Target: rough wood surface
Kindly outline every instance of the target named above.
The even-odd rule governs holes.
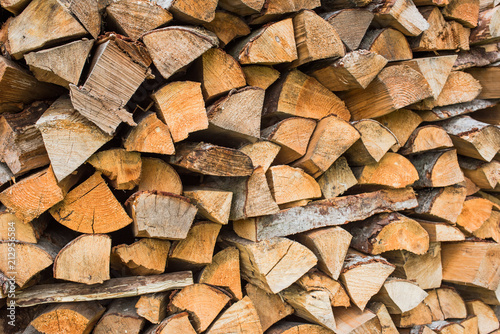
[[[197,187],[184,189],[183,195],[188,198],[198,207],[198,214],[211,221],[224,225],[228,223],[233,195],[234,192],[204,187]]]
[[[123,145],[127,151],[134,151],[146,153],[154,153],[158,154],[171,155],[175,153],[175,149],[169,127],[164,123],[153,113],[146,113],[144,117],[137,121],[137,125],[128,134],[124,140]]]
[[[241,300],[234,304],[223,312],[219,318],[210,326],[206,333],[209,334],[221,334],[229,332],[237,334],[252,333],[260,334],[263,333],[258,314],[256,309],[251,300],[246,296]]]
[[[306,291],[324,291],[328,293],[330,303],[332,307],[339,307],[341,306],[346,307],[350,307],[350,299],[347,293],[341,284],[337,281],[328,276],[322,272],[315,269],[313,269],[299,279],[296,283],[302,289]]]
[[[189,315],[186,311],[181,313],[175,314],[165,318],[160,324],[154,326],[149,328],[145,333],[148,334],[157,334],[180,333],[193,334],[197,333],[190,322]]]
[[[317,180],[322,192],[324,198],[328,199],[336,197],[340,195],[353,186],[357,184],[357,180],[347,162],[347,159],[342,156],[336,160],[324,174],[320,176]]]
[[[408,41],[404,35],[398,30],[390,28],[386,28],[382,29],[376,29],[368,31],[361,42],[359,47],[382,56],[390,62],[393,61],[397,61],[408,60],[413,58],[412,50]]]
[[[396,152],[406,143],[410,136],[422,121],[422,119],[419,115],[412,111],[408,109],[400,109],[384,116],[376,118],[376,120],[389,129],[396,137],[398,141],[391,149],[394,152]]]
[[[230,43],[233,39],[244,36],[250,34],[251,30],[243,19],[238,16],[232,14],[224,11],[216,11],[214,18],[211,22],[205,23],[203,25],[205,28],[215,33],[219,39],[221,48],[222,47]],[[219,1],[221,7],[223,6],[222,1]]]
[[[385,27],[392,27],[400,31],[407,36],[417,36],[429,28],[429,24],[418,10],[413,1],[405,0],[397,0],[395,1],[382,1],[382,5],[378,7],[374,11],[374,21],[377,25]]]
[[[101,334],[118,332],[122,331],[126,331],[131,334],[139,334],[145,325],[147,321],[137,313],[134,307],[136,299],[120,299],[112,302],[97,324],[94,329],[94,334]]]
[[[477,68],[473,68],[467,71],[478,81],[481,87],[481,91],[477,97],[481,99],[495,99],[500,98],[500,91],[495,83],[498,76],[500,72],[500,68],[492,66],[493,67]]]
[[[425,299],[428,294],[416,284],[410,281],[394,278],[389,278],[384,284],[379,291],[373,298],[374,301],[381,302],[385,304],[390,314],[400,314],[413,309]]]
[[[477,27],[471,31],[470,40],[470,44],[480,44],[496,42],[500,41],[500,28],[499,30],[500,11],[498,7],[495,7],[488,10],[482,11],[479,14],[478,20]]]
[[[414,154],[437,149],[444,149],[454,147],[450,137],[448,135],[445,130],[444,130],[438,126],[432,125],[427,125],[416,129],[409,138],[405,145],[402,147],[401,154],[407,155],[410,154]]]
[[[476,315],[478,318],[478,324],[479,334],[485,334],[497,330],[500,326],[499,322],[497,317],[491,308],[487,305],[482,302],[477,300],[475,300],[466,302],[467,312],[469,314]]]
[[[276,166],[272,166],[267,172],[266,175],[270,190],[277,204],[282,204],[310,198],[317,198],[321,197],[321,190],[317,182],[309,175],[299,168],[296,168],[285,165],[280,165]]]
[[[431,151],[408,157],[418,172],[419,176],[418,181],[413,185],[416,187],[444,187],[459,183],[464,181],[464,177],[458,164],[457,155],[457,151],[453,149],[449,150]]]
[[[168,307],[167,309],[170,293],[171,292],[160,292],[151,294],[143,295],[139,298],[135,304],[133,309],[136,313],[136,314],[154,324],[159,324],[162,320],[166,318]]]
[[[417,199],[419,203],[418,207],[414,209],[414,213],[418,216],[426,219],[437,220],[444,220],[452,223],[456,222],[458,217],[462,211],[463,206],[466,196],[467,188],[460,186],[449,186],[441,188],[425,188],[417,191]]]
[[[220,0],[219,5],[224,9],[235,13],[242,16],[253,14],[260,12],[260,11],[264,5],[265,1],[263,0]]]
[[[239,252],[235,247],[227,247],[213,256],[211,264],[207,265],[200,273],[199,283],[203,283],[218,286],[228,290],[238,300],[244,297],[243,296],[241,286]]]
[[[182,194],[183,187],[179,176],[173,167],[162,160],[157,158],[141,157],[142,163],[140,181],[138,187],[138,191],[156,190],[159,191],[172,193],[178,195]]]
[[[348,8],[332,12],[328,12],[321,15],[327,22],[331,24],[338,34],[340,38],[344,43],[349,51],[357,49],[373,18],[373,13],[367,10],[361,9],[352,9]],[[355,22],[355,25],[351,24]]]
[[[480,0],[470,0],[464,1],[450,0],[448,4],[443,8],[442,12],[444,17],[448,19],[457,21],[465,26],[465,27],[472,28],[476,27],[478,23],[479,9]]]
[[[169,241],[156,239],[145,238],[137,241],[130,245],[122,244],[123,245],[114,246],[111,251],[111,267],[125,274],[129,274],[143,276],[157,274],[162,274],[165,270],[167,263],[167,259],[171,245]]]
[[[280,146],[269,141],[264,140],[254,143],[248,144],[238,149],[247,155],[251,158],[254,167],[261,166],[266,173],[270,166],[277,157],[277,156],[281,150]]]

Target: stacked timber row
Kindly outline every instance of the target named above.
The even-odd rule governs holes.
[[[500,333],[500,6],[496,0],[114,0],[1,0],[0,75],[0,333],[257,334],[397,334],[475,334]]]

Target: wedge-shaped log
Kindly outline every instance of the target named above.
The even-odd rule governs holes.
[[[296,201],[304,199],[317,198],[321,197],[321,190],[316,180],[301,169],[292,167],[285,165],[272,166],[267,172],[266,175],[270,190],[277,204],[282,204]]]
[[[123,145],[127,151],[134,151],[146,153],[153,153],[167,155],[171,155],[175,153],[175,148],[172,140],[170,131],[168,126],[159,119],[155,113],[147,113],[139,120],[137,120],[137,126],[133,127],[124,140]]]
[[[429,245],[429,237],[425,229],[421,227],[419,223],[399,213],[383,213],[369,218],[359,223],[352,224],[348,228],[353,236],[351,244],[352,247],[362,252],[377,255],[388,251],[401,250],[405,250],[418,255],[423,255],[428,251]]]
[[[195,203],[198,209],[198,214],[211,221],[224,225],[228,223],[233,195],[232,191],[224,191],[222,190],[204,187],[190,187],[183,191],[184,196],[190,199],[194,203]]]
[[[416,307],[409,311],[405,312],[401,314],[396,314],[392,316],[393,321],[398,328],[423,328],[416,326],[421,326],[431,324],[433,320],[433,316],[429,306],[428,307],[424,301]],[[430,334],[436,333],[431,331]],[[424,331],[423,333],[429,333]]]
[[[219,334],[228,333],[228,332],[237,334],[252,333],[261,334],[263,333],[258,314],[258,312],[250,299],[246,295],[243,299],[234,304],[223,312],[219,318],[209,327],[206,333],[209,334]]]
[[[401,65],[397,66],[391,66],[382,70],[366,89],[355,89],[341,95],[345,101],[347,107],[351,113],[353,120],[382,116],[424,99],[432,95],[432,92],[424,76],[407,65]],[[377,100],[372,97],[377,95]]]
[[[342,41],[350,51],[358,49],[358,47],[369,26],[374,16],[372,12],[362,9],[356,9],[345,8],[332,12],[328,12],[321,15],[327,22],[333,26]],[[355,25],[351,24],[355,22]]]
[[[286,14],[297,12],[301,10],[308,9],[313,9],[321,5],[321,0],[294,0],[290,1],[276,0],[269,0],[264,6],[259,14],[252,15],[250,18],[250,24],[261,24],[266,23],[270,21],[275,20]]]
[[[348,121],[350,118],[350,114],[343,101],[322,85],[315,79],[297,70],[293,70],[284,74],[273,86],[269,88],[264,105],[263,115],[268,117],[271,116],[277,116],[282,118],[292,116],[297,116],[316,119],[321,119],[329,115],[335,115],[344,120]]]
[[[22,307],[26,307],[43,304],[52,303],[64,303],[78,301],[85,301],[100,300],[130,297],[182,288],[193,284],[192,272],[187,271],[178,272],[145,277],[141,276],[113,278],[99,285],[88,285],[77,283],[63,283],[36,285],[30,288],[24,290],[16,295],[16,305]]]
[[[469,28],[473,28],[477,26],[480,9],[480,0],[470,0],[464,1],[450,0],[448,4],[443,8],[442,12],[444,17],[449,20],[454,20]]]
[[[322,227],[340,225],[350,222],[365,219],[377,213],[403,210],[413,208],[418,205],[415,195],[411,189],[392,189],[390,190],[380,190],[375,192],[341,197],[314,202],[306,206],[290,208],[273,215],[235,222],[232,226],[239,236],[252,240],[263,240],[275,237],[295,234]]]
[[[322,192],[324,198],[329,199],[336,197],[340,195],[353,186],[357,184],[357,180],[347,162],[345,157],[341,156],[340,158],[336,160],[324,174],[320,176],[317,180]]]
[[[145,325],[147,321],[137,313],[134,307],[135,299],[119,299],[112,302],[95,327],[93,333],[98,334],[125,332],[132,334],[139,334]]]
[[[499,21],[500,17],[500,11],[498,7],[496,7],[480,12],[479,14],[477,27],[471,31],[470,40],[470,44],[478,44],[498,42],[500,39]]]
[[[216,11],[214,18],[211,22],[203,23],[203,27],[211,31],[216,34],[219,39],[220,46],[223,47],[231,42],[235,38],[248,35],[251,31],[246,22],[240,17],[225,11]],[[219,3],[223,6],[221,0]]]
[[[416,187],[444,187],[459,183],[464,181],[464,177],[459,167],[457,157],[457,151],[453,149],[454,150],[444,150],[427,152],[416,155],[409,156],[410,161],[415,167],[419,175],[419,180],[413,185]]]
[[[147,48],[156,67],[163,77],[167,79],[200,56],[210,48],[218,46],[218,40],[215,34],[205,29],[192,26],[171,26],[165,28],[157,29],[144,34],[142,38]]]
[[[483,106],[472,111],[471,117],[479,121],[495,125],[500,125],[500,119],[498,115],[498,111],[500,107],[500,101],[496,100],[476,100],[472,102],[485,102]]]
[[[456,222],[458,217],[462,211],[463,206],[466,196],[467,188],[460,186],[447,186],[449,187],[437,188],[425,188],[417,191],[417,199],[420,205],[413,210],[418,216],[427,219],[434,220],[432,219],[444,220],[452,223]]]
[[[462,319],[467,317],[467,313],[466,306],[462,298],[456,290],[450,287],[443,287],[436,289],[437,297],[439,301],[439,306],[442,313],[444,319]]]
[[[417,36],[429,28],[429,24],[420,13],[414,3],[409,0],[397,0],[395,1],[383,1],[382,5],[378,7],[374,10],[374,22],[378,25],[385,27],[392,27],[400,31],[407,36]]]
[[[391,151],[396,152],[405,144],[413,132],[418,126],[422,122],[422,118],[414,112],[408,109],[400,109],[384,116],[377,118],[376,120],[389,129],[396,137],[398,142],[391,148]]]
[[[481,225],[481,227],[474,231],[473,234],[475,236],[482,239],[486,239],[490,238],[494,240],[497,244],[500,240],[500,211],[492,211],[492,213],[488,219]]]
[[[63,5],[66,10],[74,17],[75,17],[78,21],[92,36],[92,37],[96,38],[100,35],[102,23],[100,10],[99,5],[96,1],[89,0],[85,0],[76,2],[69,0],[60,0],[59,3]]]
[[[383,303],[379,302],[371,302],[368,306],[369,310],[376,314],[381,326],[383,334],[400,334],[394,323],[386,307]]]
[[[261,88],[266,89],[278,79],[280,75],[280,72],[270,66],[256,65],[250,65],[242,68],[245,75],[246,81],[249,86],[253,86]]]
[[[131,190],[137,186],[141,173],[142,162],[140,154],[137,152],[129,152],[124,149],[117,148],[99,152],[93,155],[87,160],[96,170],[100,172],[110,180],[110,184],[116,189],[123,190]]]
[[[316,256],[306,247],[294,241],[284,238],[275,238],[259,242],[254,242],[243,239],[233,234],[226,233],[221,235],[222,241],[227,244],[237,247],[240,252],[241,270],[242,277],[249,282],[270,293],[277,293],[289,286],[314,266],[317,262]]]
[[[497,78],[500,73],[500,68],[492,66],[492,67],[479,68],[475,68],[468,70],[468,73],[472,75],[479,83],[482,88],[481,93],[477,97],[480,99],[496,99],[500,98],[500,90],[495,83]]]
[[[465,236],[463,232],[459,228],[448,223],[442,222],[427,221],[423,220],[417,219],[420,225],[426,230],[429,235],[430,242],[442,242],[461,241],[465,240]]]
[[[197,212],[196,206],[192,204],[188,198],[170,193],[158,191],[140,191],[135,193],[127,200],[126,205],[129,209],[133,220],[134,233],[136,237],[148,237],[153,238],[177,240],[186,238],[195,216]]]
[[[239,150],[247,155],[251,158],[254,167],[261,166],[266,173],[270,166],[276,158],[281,149],[280,146],[269,141],[263,141],[252,143],[239,148]]]
[[[156,190],[159,191],[172,193],[181,196],[183,187],[182,186],[181,180],[175,169],[161,159],[145,157],[141,157],[142,163],[140,182],[139,181],[138,191]]]
[[[496,330],[500,327],[498,319],[494,311],[487,305],[482,302],[477,300],[475,300],[466,302],[467,312],[469,314],[478,316],[478,324],[479,334],[483,334],[490,333]]]
[[[181,313],[175,314],[165,318],[160,324],[150,327],[144,334],[157,334],[180,333],[193,334],[197,333],[194,329],[189,319],[189,315],[186,311]]]
[[[264,0],[219,0],[219,6],[226,10],[237,14],[243,16],[253,14],[260,12],[265,2]]]
[[[166,318],[170,293],[168,292],[159,292],[161,293],[156,293],[144,295],[139,298],[135,304],[135,301],[132,309],[141,317],[144,318],[154,324],[159,324],[162,320]]]
[[[340,280],[343,284],[352,301],[359,309],[363,310],[370,299],[373,296],[380,290],[388,276],[394,271],[395,267],[380,256],[369,256],[358,253],[349,253],[344,263],[342,271],[340,275]]]
[[[30,1],[28,0],[5,0],[1,1],[2,8],[3,8],[8,11],[15,15],[17,15],[21,13],[24,8],[28,5]]]
[[[238,300],[243,298],[241,286],[239,252],[235,247],[227,247],[213,256],[211,263],[202,269],[200,274],[199,283],[203,283],[211,285],[219,286],[227,290]]]
[[[404,35],[398,30],[390,28],[385,28],[383,29],[376,29],[368,31],[361,42],[359,47],[384,57],[388,62],[397,61],[408,60],[413,58],[412,50],[408,41]]]
[[[245,154],[237,150],[202,142],[200,143],[183,143],[177,147],[176,155],[170,158],[170,163],[179,167],[187,169],[191,171],[206,175],[221,176],[247,176],[251,175],[253,171],[253,167],[251,159]]]
[[[313,269],[299,279],[295,284],[305,291],[313,292],[311,291],[324,291],[328,293],[330,303],[332,307],[339,307],[341,306],[346,307],[350,307],[350,299],[342,285],[337,281],[318,270]]]
[[[382,330],[380,322],[378,318],[372,311],[368,310],[361,311],[355,307],[348,308],[338,308],[334,309],[334,313],[337,325],[335,332],[341,334],[357,333],[361,333],[372,334],[381,333]]]
[[[466,232],[472,233],[479,229],[490,218],[494,211],[494,209],[498,210],[498,208],[495,208],[495,204],[487,199],[474,197],[470,197],[465,200],[463,205],[463,209],[457,219],[457,225],[461,226]]]
[[[198,2],[194,0],[178,0],[172,1],[159,2],[159,5],[173,13],[175,18],[182,21],[194,24],[199,24],[207,22],[211,22],[213,20],[218,1],[216,0],[210,0],[203,3]]]
[[[0,163],[0,186],[2,186],[8,182],[11,181],[14,176],[8,167],[5,163]]]
[[[448,321],[436,321],[428,325],[428,329],[429,328],[437,333],[442,334],[460,334],[465,333],[464,331],[464,327],[457,323],[452,322]]]
[[[420,127],[415,130],[409,138],[405,145],[401,149],[400,153],[406,155],[419,153],[432,150],[440,149],[444,149],[453,147],[452,141],[448,134],[441,127],[434,125],[425,125],[427,126]]]
[[[415,308],[424,300],[427,295],[425,291],[416,284],[410,281],[394,278],[389,278],[384,284],[379,291],[373,298],[373,300],[381,302],[385,304],[390,314],[400,314]]]
[[[235,44],[230,50],[230,54],[241,64],[253,64],[272,65],[294,61],[298,58],[294,33],[293,20],[290,18],[263,27],[253,32],[247,37]]]
[[[116,198],[114,196],[102,177],[100,172],[96,172],[81,184],[72,190],[65,196],[63,201],[52,207],[49,212],[58,222],[67,227],[78,232],[85,233],[109,233],[120,229],[128,225],[132,221]]]
[[[496,101],[492,100],[475,99],[469,102],[460,103],[453,105],[446,106],[433,108],[432,110],[423,110],[417,112],[425,122],[433,122],[461,115],[470,113],[488,108],[497,105]],[[478,117],[477,120],[482,121],[486,121]],[[476,119],[475,114],[477,113],[473,113],[475,119]]]
[[[18,218],[13,214],[7,211],[2,211],[4,212],[0,212],[0,241],[9,241],[9,234],[15,229],[15,240],[23,242],[36,244],[39,239],[49,223],[46,215],[45,215],[30,222],[24,223]]]
[[[486,304],[494,306],[500,305],[500,289],[494,290],[489,290],[485,288],[463,285],[453,285],[454,288],[459,292],[461,297],[466,300],[473,300],[477,299],[482,301]]]
[[[111,253],[111,266],[112,268],[121,272],[126,275],[130,274],[139,276],[143,276],[157,274],[162,274],[165,270],[167,263],[167,259],[170,248],[170,242],[166,240],[144,238],[130,245],[123,244],[113,247]]]

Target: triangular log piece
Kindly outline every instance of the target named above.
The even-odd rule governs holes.
[[[222,287],[231,293],[235,299],[239,299],[243,298],[240,273],[240,258],[238,249],[234,247],[227,247],[213,256],[211,263],[203,268],[200,274],[199,283],[203,283]],[[270,311],[274,308],[270,308],[265,312]],[[247,288],[247,294],[251,295]]]
[[[493,202],[483,198],[473,197],[468,197],[463,204],[463,208],[461,213],[457,219],[457,224],[469,233],[473,233],[489,220],[494,211],[493,210],[498,210]]]
[[[433,320],[432,312],[425,302],[421,302],[418,306],[407,312],[400,314],[391,315],[395,325],[399,328],[411,328],[417,326],[421,326],[431,324]],[[421,333],[427,333],[425,330]],[[430,333],[436,333],[431,331]]]
[[[87,161],[91,165],[109,179],[110,183],[115,189],[124,190],[132,190],[138,185],[141,174],[142,162],[140,153],[127,151],[121,148],[116,148],[99,152],[91,156]]]
[[[166,318],[170,293],[168,292],[160,292],[151,294],[143,295],[138,299],[133,308],[139,316],[144,318],[150,322],[154,324],[159,324],[162,320]]]
[[[359,48],[378,54],[384,57],[388,62],[397,61],[408,60],[413,58],[412,50],[408,41],[404,35],[398,30],[390,28],[380,29],[368,30],[360,44]]]
[[[478,300],[474,300],[466,302],[467,313],[471,315],[476,315],[478,318],[478,324],[479,334],[483,334],[490,333],[496,330],[500,327],[499,321],[495,313],[491,307]]]
[[[409,159],[416,168],[420,177],[414,185],[416,187],[444,187],[456,184],[464,181],[464,177],[458,164],[457,155],[457,151],[453,149],[451,150],[447,150],[431,151],[409,156]]]
[[[442,242],[461,241],[465,240],[465,236],[463,232],[459,228],[448,223],[443,222],[439,222],[429,221],[417,219],[418,223],[429,233],[430,242]]]
[[[219,0],[219,6],[226,10],[238,14],[236,15],[244,16],[259,13],[264,5],[265,0]]]
[[[175,153],[175,150],[169,127],[159,119],[156,114],[151,112],[146,114],[139,120],[137,120],[137,126],[133,127],[124,140],[123,143],[124,148],[128,151],[134,151],[146,153],[153,153],[167,155],[171,155]]]
[[[313,269],[299,279],[295,284],[299,286],[304,290],[309,291],[325,291],[328,293],[330,302],[332,307],[339,307],[341,306],[346,307],[350,307],[350,299],[347,293],[341,284],[337,281],[328,276],[322,272],[315,269]]]
[[[219,43],[221,47],[223,47],[228,44],[234,39],[240,37],[248,35],[251,31],[246,22],[240,17],[224,11],[216,11],[214,18],[211,22],[203,23],[203,27],[211,31],[216,34],[220,42]],[[222,5],[222,1],[218,1]]]
[[[370,302],[368,306],[369,310],[376,314],[379,320],[380,324],[382,328],[382,334],[400,334],[394,323],[386,307],[383,303],[379,302]]]
[[[247,155],[251,158],[254,167],[261,166],[266,173],[270,166],[276,158],[279,153],[281,149],[279,145],[269,141],[264,140],[254,143],[248,144],[238,149]]]
[[[348,8],[332,12],[328,12],[321,15],[327,22],[331,24],[338,34],[340,38],[346,46],[349,51],[352,51],[357,49],[371,22],[374,16],[372,12],[362,9],[352,9]]]
[[[317,180],[322,192],[324,198],[329,199],[334,198],[342,194],[347,190],[353,186],[357,184],[357,180],[347,162],[345,157],[342,156],[336,160],[324,174],[320,176]]]
[[[7,211],[2,211],[0,214],[0,241],[9,241],[9,232],[12,232],[12,228],[15,228],[15,239],[22,242],[31,243],[36,244],[39,239],[49,223],[48,215],[43,215],[40,217],[31,221],[31,222],[24,223],[18,218],[13,214]]]
[[[318,198],[322,196],[320,187],[314,178],[309,175],[299,168],[291,167],[287,165],[280,165],[276,166],[272,166],[267,172],[266,175],[270,190],[277,204],[283,204],[305,199]]]
[[[130,334],[139,334],[145,325],[147,321],[137,313],[134,306],[136,299],[119,299],[112,302],[108,307],[105,313],[104,313],[94,329],[93,333],[97,334],[101,334],[122,332]]]
[[[386,27],[392,27],[400,31],[407,36],[417,36],[429,28],[429,24],[418,10],[413,1],[407,0],[397,0],[395,1],[383,1],[381,6],[375,8],[374,13],[374,23],[379,26]]]
[[[496,242],[500,242],[500,211],[492,211],[491,215],[482,225],[482,226],[473,232],[473,235],[477,237],[482,239],[486,239],[491,238]]]
[[[195,203],[198,209],[198,214],[211,221],[224,225],[228,223],[231,208],[231,204],[233,196],[233,192],[205,187],[189,187],[184,190],[183,195],[188,198],[194,203]]]
[[[427,125],[417,128],[411,135],[406,143],[402,148],[400,152],[401,154],[406,155],[419,153],[431,150],[451,148],[453,144],[451,139],[444,129],[438,126],[434,125]]]
[[[414,213],[419,217],[426,219],[436,220],[444,220],[452,223],[456,223],[458,217],[462,211],[464,202],[466,197],[466,188],[461,186],[454,185],[441,188],[425,188],[417,191],[417,199],[419,203],[418,207],[414,209]]]
[[[500,39],[500,10],[498,6],[497,7],[486,10],[479,13],[478,24],[476,28],[471,31],[470,40],[470,44],[478,44],[498,42]]]
[[[186,312],[176,314],[172,315],[164,319],[161,323],[150,328],[144,334],[168,334],[173,333],[194,334],[198,333],[194,329],[189,319],[189,314]]]
[[[153,191],[153,190],[172,193],[177,195],[181,195],[183,189],[180,177],[173,167],[162,160],[157,158],[141,157],[142,163],[140,181],[138,187],[138,191]]]
[[[374,313],[369,310],[360,311],[357,307],[350,307],[348,308],[335,308],[334,311],[337,327],[334,333],[343,334],[347,334],[351,333],[356,334],[375,334],[383,332],[379,319]]]
[[[415,283],[405,280],[397,278],[388,278],[377,294],[373,297],[373,301],[381,302],[385,304],[390,314],[401,314],[411,310],[418,306],[427,297],[427,293]]]
[[[422,122],[422,118],[414,112],[408,109],[400,109],[384,116],[377,118],[376,120],[389,129],[396,137],[398,141],[391,149],[391,151],[396,152],[405,144],[413,132],[418,126]]]
[[[313,9],[318,7],[322,4],[320,0],[268,0],[265,4],[259,14],[252,15],[250,18],[250,24],[254,25],[266,23],[277,19],[287,14],[297,12],[301,10],[308,9]]]
[[[255,65],[249,65],[242,68],[246,78],[246,81],[249,86],[253,86],[261,88],[266,89],[274,83],[280,76],[280,72],[276,70],[271,66]]]
[[[442,11],[444,17],[449,20],[454,20],[469,28],[475,28],[478,24],[478,20],[480,9],[480,0],[449,0],[449,4],[444,7]]]
[[[243,299],[234,304],[223,312],[218,319],[216,319],[212,325],[208,329],[206,333],[209,334],[221,334],[228,333],[241,334],[250,333],[261,334],[263,333],[258,314],[258,312],[250,299],[246,295]]]
[[[460,157],[459,164],[465,176],[469,178],[472,182],[480,188],[487,190],[491,190],[495,189],[500,182],[500,162],[495,160],[488,162],[472,159],[464,157]]]
[[[473,68],[467,71],[470,74],[477,80],[482,88],[481,92],[477,97],[480,99],[496,99],[500,98],[500,90],[496,84],[496,80],[500,74],[500,67],[496,67],[492,66],[492,67],[477,68]]]
[[[66,10],[70,12],[72,16],[76,18],[81,25],[91,34],[93,38],[97,38],[100,34],[101,30],[102,22],[101,14],[99,10],[99,6],[95,0],[82,0],[77,2],[70,0],[59,0],[58,2],[64,6]]]
[[[206,22],[210,22],[214,19],[215,11],[218,1],[216,0],[209,0],[202,2],[195,0],[177,0],[175,1],[158,1],[159,5],[173,14],[176,19],[185,22],[193,24],[202,24]]]

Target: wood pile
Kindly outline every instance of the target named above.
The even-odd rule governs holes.
[[[329,333],[344,334],[475,334],[500,333],[500,2],[496,0],[1,0],[0,54],[0,333],[257,334]]]

